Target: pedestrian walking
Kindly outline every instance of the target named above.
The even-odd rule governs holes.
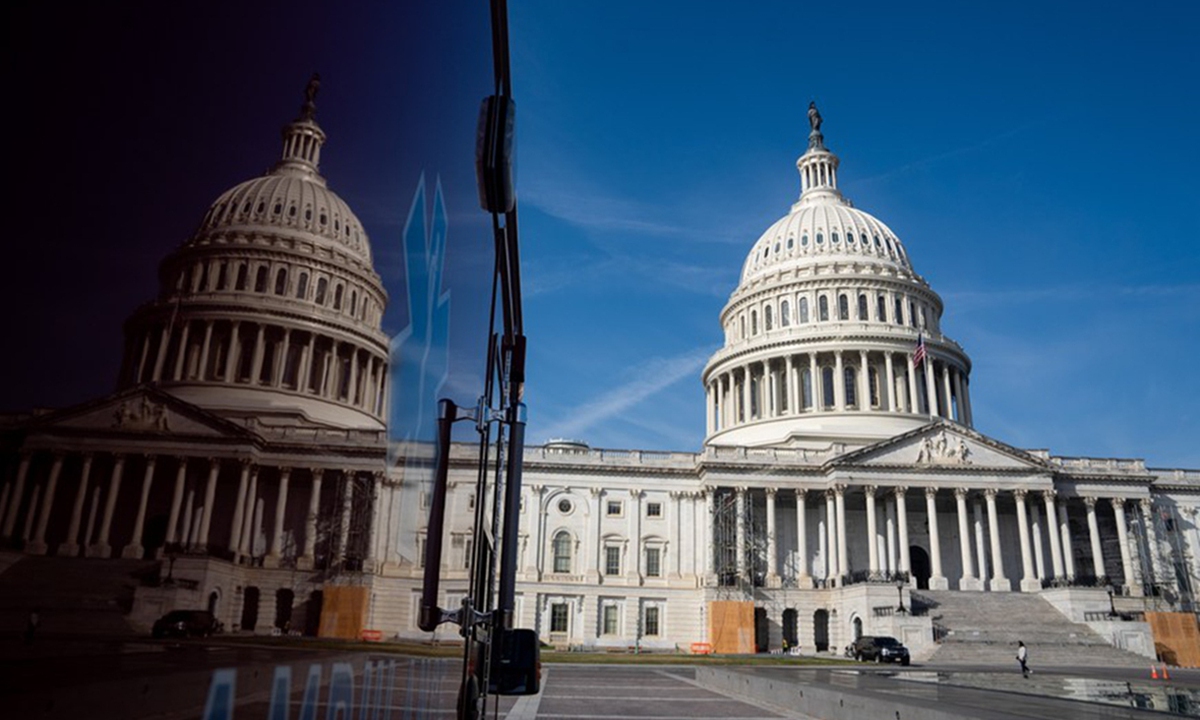
[[[24,639],[26,645],[32,645],[36,631],[40,624],[40,618],[37,608],[30,612],[27,622]]]
[[[1016,658],[1019,661],[1022,673],[1024,677],[1028,678],[1032,673],[1027,664],[1028,652],[1026,647],[1022,641],[1018,641],[1018,648]]]

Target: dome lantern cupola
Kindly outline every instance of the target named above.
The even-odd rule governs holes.
[[[796,162],[801,182],[801,195],[798,205],[810,201],[825,200],[848,204],[837,189],[837,170],[839,163],[839,158],[825,147],[823,135],[820,130],[822,118],[814,102],[808,108],[808,116],[811,128],[808,149]]]
[[[283,146],[282,157],[272,170],[275,174],[291,171],[309,175],[323,184],[318,172],[321,147],[327,137],[315,121],[316,106],[315,101],[320,85],[320,76],[315,72],[307,84],[305,92],[305,101],[301,107],[300,115],[283,129]]]

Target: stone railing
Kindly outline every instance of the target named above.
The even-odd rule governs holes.
[[[527,446],[524,451],[524,458],[527,462],[531,460],[577,464],[596,464],[634,466],[647,465],[693,467],[697,457],[696,453],[663,451],[607,449],[581,449],[538,446]]]
[[[1087,473],[1091,474],[1100,473],[1147,474],[1147,469],[1143,459],[1069,457],[1049,456],[1048,459],[1050,463],[1069,472]]]

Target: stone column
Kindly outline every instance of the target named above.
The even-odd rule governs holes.
[[[702,550],[706,556],[704,566],[708,584],[715,584],[716,580],[714,536],[714,500],[715,488],[706,488],[703,492],[705,512],[703,523],[705,530],[704,535],[706,542]]]
[[[21,452],[15,488],[9,501],[3,527],[3,536],[7,538],[12,537],[28,474],[31,458],[31,454],[27,452]]]
[[[642,522],[642,498],[644,494],[640,489],[630,489],[631,504],[631,522],[630,545],[632,554],[626,572],[628,578],[632,581],[640,582],[641,578]]]
[[[868,568],[871,579],[878,579],[880,575],[880,566],[878,554],[878,535],[875,499],[876,495],[876,486],[868,485],[863,488],[865,495],[866,518],[867,522],[866,531],[868,543]]]
[[[223,380],[229,382],[236,379],[236,362],[238,358],[239,341],[238,332],[240,321],[231,321],[229,346],[226,350],[226,361],[225,374]]]
[[[1124,502],[1123,498],[1110,498],[1115,517],[1115,523],[1117,527],[1118,539],[1120,549],[1124,584],[1127,593],[1131,592],[1133,587],[1133,568],[1128,539]]]
[[[347,401],[354,405],[357,392],[359,359],[358,356],[358,348],[352,344],[348,345],[350,351],[348,359],[350,378],[347,388]]]
[[[159,347],[153,370],[152,378],[153,382],[157,382],[161,380],[163,367],[169,345],[171,330],[170,326],[166,326],[162,330],[160,337]]]
[[[767,559],[768,564],[766,582],[767,587],[772,588],[782,587],[781,579],[778,573],[778,548],[776,536],[776,498],[777,490],[773,487],[765,488],[767,519],[767,540],[768,544]]]
[[[45,494],[40,510],[35,533],[32,540],[26,548],[26,553],[42,555],[47,553],[48,548],[45,541],[45,536],[56,492],[56,487],[61,471],[64,458],[63,454],[56,451],[47,482]]]
[[[258,326],[252,358],[250,383],[254,385],[259,384],[260,380],[265,348],[265,327],[261,322]]]
[[[969,376],[964,374],[962,379],[963,399],[965,401],[966,419],[966,425],[969,427],[973,426],[973,413],[970,399],[969,380]]]
[[[148,330],[143,338],[142,350],[140,354],[135,377],[135,383],[141,383],[145,382],[145,366],[149,356],[150,342],[150,333]]]
[[[284,526],[291,470],[291,467],[282,467],[278,470],[280,474],[279,489],[276,500],[275,512],[273,520],[273,528],[268,555],[264,558],[263,565],[269,568],[279,567],[282,550]]]
[[[1029,507],[1032,539],[1036,573],[1037,577],[1040,581],[1044,580],[1048,577],[1043,548],[1042,535],[1042,527],[1041,514],[1036,502],[1032,502]]]
[[[737,576],[740,581],[744,580],[748,570],[745,561],[746,548],[745,527],[745,502],[747,489],[739,486],[736,490],[736,550],[735,567]]]
[[[204,503],[201,515],[199,534],[198,538],[193,539],[193,545],[201,546],[205,550],[211,543],[210,531],[215,499],[216,486],[220,469],[220,460],[213,458],[209,458],[209,471],[205,491]]]
[[[930,590],[941,590],[948,589],[949,585],[948,581],[943,574],[939,533],[936,506],[937,487],[926,487],[925,492],[929,530],[931,562],[931,577],[929,581]]]
[[[989,488],[985,490],[992,557],[993,574],[989,589],[994,592],[1006,592],[1012,589],[1010,581],[1005,577],[1004,572],[998,522],[998,515],[996,503],[997,489]]]
[[[793,355],[789,354],[786,358],[786,383],[785,387],[787,395],[787,414],[794,415],[799,412],[799,402],[797,390],[797,370],[794,365]]]
[[[311,471],[312,477],[312,482],[309,499],[309,509],[306,517],[304,549],[303,554],[297,561],[297,568],[304,570],[311,570],[315,563],[315,548],[317,528],[317,522],[319,515],[321,488],[324,469],[314,467]]]
[[[714,398],[713,383],[709,382],[705,388],[705,404],[706,426],[706,435],[712,435],[715,431],[714,424],[714,420],[716,412],[716,402]]]
[[[828,587],[838,582],[838,578],[840,574],[837,561],[837,541],[834,492],[831,488],[825,491],[826,507],[826,583]]]
[[[181,337],[177,351],[177,355],[173,369],[172,378],[176,380],[182,380],[188,351],[190,323],[184,322],[182,330]]]
[[[156,464],[156,457],[152,455],[147,455],[145,470],[139,503],[131,540],[122,550],[122,557],[129,559],[139,559],[143,557],[144,551],[142,544],[145,516]]]
[[[806,490],[797,488],[796,493],[797,517],[797,548],[798,564],[797,583],[799,588],[804,589],[810,588],[812,584],[809,569],[809,560],[807,546]]]
[[[859,410],[868,412],[871,408],[869,367],[868,360],[868,353],[864,350],[860,350],[860,373],[859,384],[860,396],[858,406]]]
[[[986,534],[982,504],[977,498],[973,504],[973,513],[976,554],[976,561],[981,588],[982,590],[989,575],[987,542],[985,538]]]
[[[960,424],[967,425],[966,418],[965,403],[962,380],[963,376],[962,372],[956,369],[952,374],[955,396],[957,399],[957,412],[956,419]]]
[[[30,500],[29,506],[27,510],[21,536],[22,541],[27,545],[31,542],[35,515],[39,504],[42,487],[35,484]]]
[[[975,577],[973,565],[970,525],[966,501],[970,490],[965,487],[960,487],[955,489],[956,506],[958,519],[962,573],[959,585],[959,590],[970,591],[977,591],[982,590],[982,583]]]
[[[205,329],[204,336],[201,346],[197,369],[196,377],[201,380],[207,380],[208,376],[207,367],[209,358],[214,321],[206,321],[204,324]],[[185,364],[185,374],[187,369]],[[181,379],[189,379],[185,377]]]
[[[246,510],[244,514],[240,544],[237,550],[238,554],[249,557],[253,555],[253,548],[254,540],[257,534],[258,524],[255,514],[259,502],[258,493],[258,484],[259,470],[258,466],[252,466],[249,485],[246,498]]]
[[[241,463],[241,469],[234,513],[228,543],[228,548],[235,556],[235,563],[241,547],[241,539],[245,521],[247,500],[247,493],[252,465],[250,461],[243,459]]]
[[[899,486],[894,489],[896,504],[896,510],[899,535],[899,568],[901,573],[906,573],[910,575],[910,584],[916,584],[911,578],[910,549],[907,516],[906,497],[907,487]]]
[[[1138,499],[1138,504],[1144,527],[1147,549],[1150,555],[1149,560],[1149,568],[1151,576],[1145,581],[1156,586],[1161,583],[1169,584],[1168,577],[1160,566],[1160,558],[1158,532],[1154,520],[1152,500],[1146,498]]]
[[[927,414],[931,417],[938,416],[937,397],[937,391],[933,365],[934,361],[927,347],[927,352],[922,364],[925,378],[926,390]]]
[[[897,536],[896,511],[894,498],[884,500],[885,514],[885,530],[886,540],[885,544],[886,560],[886,572],[893,577],[900,572],[899,567],[897,549]]]
[[[885,365],[885,371],[887,386],[887,410],[890,412],[897,412],[896,382],[895,371],[892,352],[889,351],[884,353]]]
[[[837,538],[838,568],[842,582],[850,573],[850,567],[848,561],[848,541],[846,529],[845,498],[846,485],[835,485],[834,489],[835,495]]]
[[[1055,505],[1056,490],[1052,489],[1042,491],[1046,519],[1047,531],[1051,553],[1053,576],[1055,580],[1060,580],[1065,577],[1060,534],[1056,528],[1057,516]]]
[[[949,365],[943,362],[942,369],[942,388],[945,398],[943,413],[945,418],[955,420],[953,410],[953,403],[951,386]]]
[[[820,389],[821,385],[820,378],[818,371],[817,354],[814,352],[809,354],[809,362],[810,370],[809,385],[810,399],[812,403],[810,407],[811,411],[817,411],[823,407],[823,401]],[[801,405],[804,400],[801,399]]]
[[[173,493],[165,543],[168,547],[179,542],[177,535],[179,517],[186,481],[187,464],[188,459],[180,456]],[[160,548],[158,557],[161,557],[162,549]]]
[[[906,354],[907,368],[907,372],[906,383],[908,387],[908,394],[909,414],[920,414],[920,408],[918,398],[915,364],[912,353]]]
[[[1105,575],[1097,518],[1095,508],[1097,498],[1088,496],[1083,498],[1087,511],[1087,518],[1093,564],[1093,573],[1098,583]]]
[[[338,560],[343,563],[346,559],[348,552],[348,534],[351,521],[355,490],[355,473],[348,469],[343,471],[342,515],[339,529],[338,548]],[[443,554],[443,567],[448,562],[448,558]],[[442,541],[445,545],[445,536]]]
[[[108,495],[105,502],[104,513],[97,542],[88,549],[87,556],[92,557],[109,557],[113,551],[109,543],[112,520],[122,479],[125,457],[120,454],[115,454]]]
[[[276,345],[280,350],[276,359],[274,375],[272,379],[271,385],[276,388],[283,388],[287,367],[288,356],[290,352],[290,342],[291,330],[284,328],[282,341]]]
[[[195,491],[190,489],[185,497],[182,521],[182,527],[178,540],[179,544],[186,548],[194,544],[194,533],[193,516]]]
[[[72,512],[66,540],[58,546],[57,552],[58,556],[76,556],[80,551],[79,534],[83,508],[86,498],[93,459],[92,453],[85,453],[82,457],[82,465],[79,485],[72,508]]]
[[[1013,492],[1016,503],[1018,525],[1023,574],[1020,586],[1021,592],[1038,592],[1041,588],[1040,583],[1035,576],[1030,542],[1029,527],[1027,515],[1026,500],[1027,491],[1023,489],[1018,489]]]
[[[843,357],[843,351],[835,351],[834,389],[835,409],[840,412],[846,410],[845,381],[845,375]]]
[[[1067,500],[1065,497],[1059,507],[1059,527],[1063,548],[1063,552],[1064,564],[1067,577],[1073,580],[1076,574],[1074,559],[1073,547],[1070,534],[1069,517],[1067,509]]]

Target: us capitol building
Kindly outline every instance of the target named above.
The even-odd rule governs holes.
[[[1147,468],[1140,459],[1062,457],[1013,447],[973,430],[971,359],[942,327],[943,300],[915,270],[904,244],[886,224],[854,206],[838,189],[839,158],[825,146],[819,113],[811,106],[809,145],[798,161],[799,200],[753,244],[720,321],[724,342],[702,371],[707,435],[699,452],[608,450],[565,439],[526,449],[518,579],[519,623],[559,646],[683,649],[702,642],[725,652],[798,647],[806,652],[835,651],[861,633],[896,635],[918,652],[935,641],[931,619],[915,610],[913,592],[1039,594],[1071,621],[1091,623],[1114,596],[1143,606],[1193,611],[1200,553],[1200,471]],[[160,265],[160,293],[129,316],[120,382],[114,394],[53,412],[0,417],[0,537],[11,551],[119,564],[161,561],[137,595],[129,621],[140,629],[172,607],[210,607],[230,629],[355,634],[365,627],[403,638],[429,638],[416,626],[428,492],[406,476],[403,459],[388,467],[389,339],[380,328],[387,300],[363,226],[317,171],[325,134],[315,120],[314,86],[296,120],[284,127],[282,157],[267,174],[232,187],[209,207],[196,232]],[[467,589],[477,448],[453,447],[442,585],[450,608]],[[1131,627],[1114,642],[1153,656],[1144,622]],[[334,596],[360,599],[333,608],[342,618],[320,618]]]

